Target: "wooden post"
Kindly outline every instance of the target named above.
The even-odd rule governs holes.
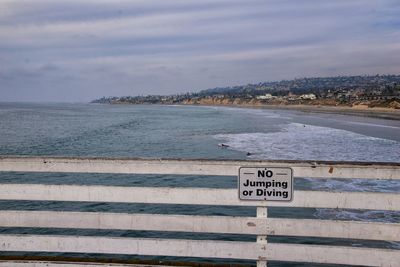
[[[257,218],[262,218],[267,219],[268,215],[267,211],[267,207],[257,207]],[[257,236],[257,243],[264,244],[262,245],[267,245],[267,236],[265,232],[265,235],[261,235]],[[257,267],[267,267],[267,261],[265,260],[258,260],[257,263]]]

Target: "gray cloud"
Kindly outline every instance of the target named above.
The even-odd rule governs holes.
[[[330,1],[308,0],[208,0],[201,1],[187,0],[144,0],[136,1],[120,0],[60,1],[2,0],[0,4],[0,100],[11,101],[86,101],[105,95],[165,94],[192,91],[211,87],[308,76],[316,76],[387,73],[400,74],[400,69],[400,4],[395,0],[347,0]]]

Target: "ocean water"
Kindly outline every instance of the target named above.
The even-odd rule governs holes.
[[[42,155],[73,156],[140,157],[231,159],[284,159],[400,162],[400,121],[341,115],[309,113],[283,110],[190,106],[64,104],[0,103],[0,155]],[[94,184],[128,186],[167,186],[229,188],[236,188],[236,177],[145,175],[42,173],[20,173],[2,172],[0,176],[0,183]],[[115,203],[73,203],[35,201],[0,201],[0,209],[93,211],[224,215],[255,216],[255,208],[125,204]],[[271,208],[269,214],[274,217],[309,218],[393,222],[400,222],[400,212],[315,209]],[[0,233],[64,234],[180,238],[213,239],[255,241],[255,236],[169,233],[134,231],[116,231],[10,228],[0,228]],[[400,183],[396,181],[356,180],[343,180],[339,179],[317,180],[305,177],[296,180],[295,189],[311,190],[392,192],[400,193]],[[400,244],[395,242],[379,242],[352,240],[283,237],[271,237],[269,242],[282,242],[379,247],[400,249]],[[147,259],[199,261],[195,259],[179,259],[164,257],[143,257]],[[304,265],[272,262],[270,266],[319,266],[308,264]],[[220,260],[202,260],[207,262],[240,263],[250,264],[252,262]],[[228,144],[230,148],[223,149],[219,147],[220,143]],[[107,257],[103,255],[85,255],[90,256]],[[124,259],[123,255],[112,255]]]

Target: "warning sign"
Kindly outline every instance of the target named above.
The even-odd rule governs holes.
[[[291,201],[293,197],[293,172],[291,168],[287,167],[240,167],[239,172],[238,186],[239,192],[239,199],[244,200],[252,200],[285,201]]]

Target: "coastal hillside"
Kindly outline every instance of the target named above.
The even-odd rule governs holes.
[[[168,95],[126,96],[119,97],[115,96],[109,97],[105,97],[92,101],[92,103],[123,104],[178,104],[221,105],[249,105],[253,106],[272,105],[310,105],[333,106],[368,107],[376,107],[400,109],[400,75],[376,75],[374,76],[350,76],[328,77],[304,78],[271,82],[262,82],[255,84],[239,85],[237,86],[213,88],[191,93]]]

